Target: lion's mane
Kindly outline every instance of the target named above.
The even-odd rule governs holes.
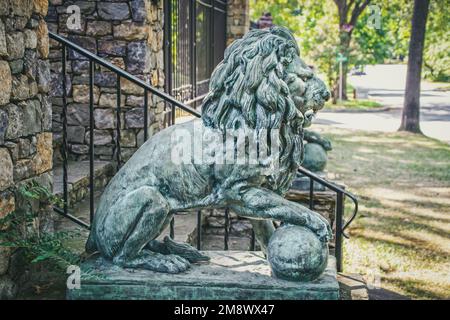
[[[279,27],[268,29],[250,31],[241,39],[235,41],[225,50],[224,59],[216,68],[211,77],[209,94],[205,97],[202,107],[202,118],[205,126],[222,130],[237,129],[244,123],[248,128],[255,129],[280,130],[280,162],[279,173],[270,177],[266,187],[282,194],[287,191],[298,167],[303,159],[303,143],[302,116],[291,98],[288,86],[284,80],[286,73],[285,69],[292,61],[294,55],[299,55],[299,50],[295,40],[287,29]]]

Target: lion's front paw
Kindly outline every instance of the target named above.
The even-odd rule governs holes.
[[[312,218],[310,222],[307,226],[308,227],[317,235],[322,242],[328,242],[333,239],[333,235],[331,227],[327,220],[318,214]]]

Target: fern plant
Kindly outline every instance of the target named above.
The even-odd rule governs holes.
[[[18,190],[18,194],[24,204],[18,209],[0,220],[0,246],[15,249],[21,249],[27,259],[31,263],[36,263],[45,261],[49,262],[49,267],[53,266],[60,270],[65,270],[68,265],[78,265],[81,261],[81,257],[70,249],[64,244],[69,240],[79,236],[76,232],[71,231],[47,232],[40,232],[38,224],[39,212],[44,207],[56,204],[61,204],[61,200],[50,192],[48,189],[42,186],[35,181],[33,181],[22,186]],[[39,203],[39,210],[32,210],[32,203]]]

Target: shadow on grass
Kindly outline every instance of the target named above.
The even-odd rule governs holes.
[[[382,280],[387,282],[395,286],[403,288],[408,294],[415,297],[419,297],[429,299],[450,299],[450,294],[447,295],[434,292],[423,288],[429,287],[429,282],[415,279],[406,279],[395,277],[383,277]]]
[[[418,203],[415,201],[394,201],[402,203],[404,202],[409,203],[409,207],[394,206],[394,207],[385,205],[379,200],[371,198],[371,202],[377,204],[370,206],[366,206],[369,208],[378,208],[384,211],[394,211],[400,213],[403,217],[388,216],[384,215],[380,216],[376,214],[366,211],[364,213],[365,217],[378,218],[378,221],[382,221],[382,225],[376,225],[370,224],[370,228],[378,229],[378,231],[384,231],[396,232],[400,226],[401,229],[418,230],[428,232],[444,238],[448,238],[449,234],[447,230],[431,226],[426,222],[431,221],[439,221],[445,223],[450,221],[450,219],[445,218],[427,217],[422,214],[415,213],[409,210],[410,208],[416,206],[425,207],[428,202],[432,208],[436,203],[432,201],[423,201]],[[408,222],[404,220],[408,218]],[[442,208],[442,205],[438,206]],[[433,207],[437,209],[437,206]]]

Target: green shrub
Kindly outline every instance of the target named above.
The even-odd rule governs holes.
[[[34,181],[22,186],[18,190],[18,196],[23,204],[20,209],[16,210],[4,218],[0,220],[0,246],[21,250],[28,262],[35,263],[46,261],[49,267],[55,267],[56,269],[65,270],[68,265],[75,265],[79,264],[81,259],[79,255],[67,248],[64,243],[68,240],[78,236],[77,232],[42,232],[39,227],[39,213],[44,208],[56,204],[61,204],[61,200],[53,195],[49,190]],[[37,209],[32,207],[37,204],[40,207]]]

